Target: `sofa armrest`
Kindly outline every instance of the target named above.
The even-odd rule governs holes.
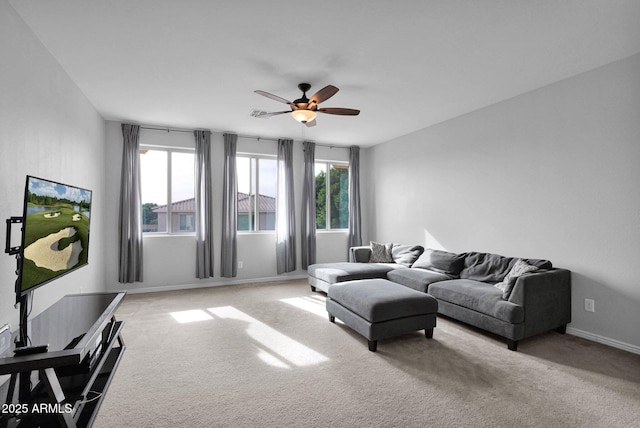
[[[351,262],[364,263],[368,263],[370,258],[371,250],[370,246],[358,246],[354,247],[351,247],[349,253],[349,261]]]
[[[527,336],[551,330],[565,325],[571,322],[571,274],[569,270],[556,268],[546,271],[529,273],[521,276],[517,279],[510,297],[509,301],[524,307],[525,315],[525,335]]]

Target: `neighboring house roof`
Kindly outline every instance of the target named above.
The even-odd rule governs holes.
[[[190,199],[174,202],[172,205],[172,212],[177,213],[192,213],[196,211],[195,197]],[[264,195],[259,195],[259,212],[275,212],[276,208],[276,198]],[[238,192],[237,201],[238,199],[238,213],[248,213],[251,208],[253,197],[245,193]],[[160,213],[167,213],[167,205],[162,205],[152,209],[153,212]]]
[[[172,212],[176,213],[179,212],[192,213],[196,211],[195,198],[190,198],[190,199],[174,202],[172,205]],[[162,205],[152,209],[153,212],[160,213],[167,213],[167,205]]]
[[[238,202],[238,209],[237,207],[239,213],[248,213],[251,209],[252,202],[255,196],[246,194],[247,193],[238,192],[237,200]],[[259,212],[276,212],[276,198],[264,195],[259,195],[258,199],[259,201]]]

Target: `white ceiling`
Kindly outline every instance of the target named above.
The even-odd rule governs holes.
[[[8,0],[105,119],[129,121],[174,128],[203,128],[269,138],[309,139],[321,143],[371,146],[640,52],[640,0],[443,0],[367,1],[327,0],[312,2],[285,0],[240,0],[230,1],[182,0]],[[296,86],[301,82],[313,84],[309,95],[330,83],[341,90],[321,107],[360,108],[360,117],[319,115],[316,128],[305,128],[286,114],[263,120],[248,116],[252,110],[283,111],[287,106],[253,93],[256,88],[292,100],[301,95]]]

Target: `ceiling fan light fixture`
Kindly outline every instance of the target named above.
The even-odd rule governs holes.
[[[306,123],[311,121],[315,119],[317,115],[317,113],[311,110],[299,109],[300,110],[295,110],[291,112],[292,117],[296,120],[302,123]]]

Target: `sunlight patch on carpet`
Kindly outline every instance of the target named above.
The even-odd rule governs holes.
[[[280,301],[288,304],[300,309],[304,310],[322,317],[327,319],[328,315],[326,308],[326,304],[324,299],[320,297],[314,297],[307,296],[303,297],[297,297],[285,299],[281,299]]]
[[[214,318],[205,311],[201,309],[196,309],[194,310],[190,310],[175,312],[171,312],[170,314],[177,322],[182,323],[186,323],[210,320]]]
[[[263,349],[259,348],[257,356],[264,362],[269,365],[280,368],[288,369],[292,367],[281,359]]]
[[[327,357],[283,334],[262,322],[235,308],[230,306],[211,308],[207,309],[211,314],[224,320],[239,321],[243,323],[246,332],[250,338],[254,340],[274,354],[294,365],[300,367],[313,365],[329,361]],[[275,355],[272,355],[267,359],[264,354],[266,353],[263,349],[257,356],[270,365],[269,361],[274,362]],[[275,364],[281,364],[276,360]]]

